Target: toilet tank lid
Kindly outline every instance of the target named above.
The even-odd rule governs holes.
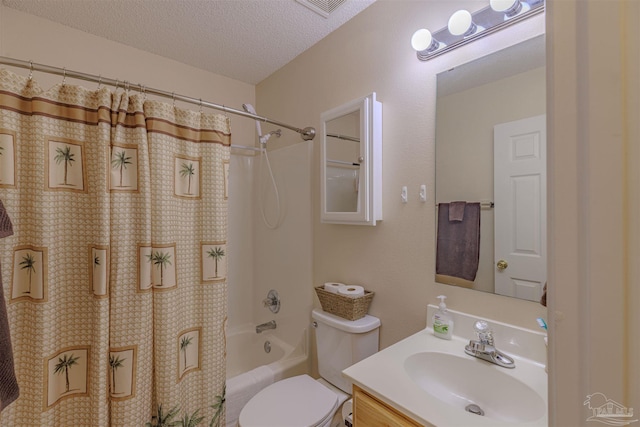
[[[377,317],[366,315],[362,318],[351,321],[332,314],[319,309],[313,309],[312,314],[312,318],[315,320],[349,333],[365,333],[373,330],[379,327],[381,323]]]

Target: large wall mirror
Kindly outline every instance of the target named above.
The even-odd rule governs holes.
[[[539,301],[546,278],[546,118],[545,41],[542,35],[439,74],[437,78],[436,136],[436,180],[437,232],[436,281],[534,301]]]
[[[382,140],[382,107],[380,102],[376,100],[376,93],[365,96],[325,112],[321,115],[322,125],[321,158],[321,222],[326,223],[362,225],[375,225],[382,217],[381,193],[382,179]]]

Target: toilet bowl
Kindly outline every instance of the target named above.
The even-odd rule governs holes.
[[[242,409],[238,422],[239,427],[329,427],[334,416],[342,404],[349,398],[352,391],[351,383],[340,374],[343,370],[378,351],[378,343],[380,319],[367,315],[363,318],[354,321],[350,321],[315,308],[312,313],[313,325],[316,329],[315,337],[318,354],[318,368],[321,378],[316,380],[306,374],[284,379],[268,386],[256,394]]]
[[[316,380],[305,374],[281,380],[263,389],[250,400],[241,411],[239,422],[239,427],[328,427],[339,407],[348,399],[349,395],[334,387],[322,379]]]

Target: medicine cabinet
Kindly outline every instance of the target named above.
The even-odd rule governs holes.
[[[321,114],[322,128],[321,153],[321,222],[337,224],[368,225],[374,226],[382,219],[382,105],[377,99],[375,92],[365,97],[360,98],[325,112]]]

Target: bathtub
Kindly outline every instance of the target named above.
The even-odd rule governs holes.
[[[241,409],[259,390],[276,381],[293,376],[308,373],[309,369],[308,356],[308,332],[306,328],[300,332],[269,330],[259,334],[255,333],[255,325],[247,325],[227,332],[227,377],[226,400],[226,427],[235,427]]]

